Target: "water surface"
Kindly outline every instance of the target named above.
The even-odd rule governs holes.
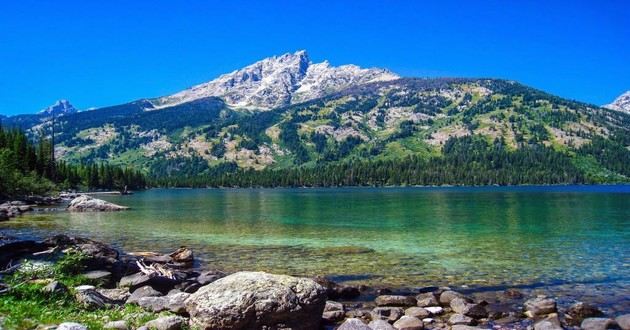
[[[264,189],[158,189],[137,193],[132,196],[102,196],[103,199],[132,207],[130,211],[115,213],[58,213],[32,214],[1,224],[7,233],[39,237],[55,233],[71,233],[109,242],[126,251],[149,250],[168,252],[181,245],[192,246],[203,266],[227,270],[261,270],[299,275],[328,275],[340,280],[397,287],[415,287],[429,285],[466,285],[479,288],[511,286],[538,287],[561,285],[569,288],[599,288],[622,296],[630,296],[630,186],[561,186],[557,187],[416,188]]]

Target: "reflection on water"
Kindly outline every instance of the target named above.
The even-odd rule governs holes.
[[[361,282],[397,286],[418,286],[438,284],[488,286],[565,282],[571,283],[608,282],[612,279],[627,290],[630,279],[630,240],[628,228],[630,221],[630,186],[602,187],[452,188],[362,189],[246,189],[220,190],[152,190],[129,196],[103,196],[108,200],[133,207],[130,211],[118,213],[80,214],[62,213],[26,216],[3,224],[7,231],[36,236],[60,232],[71,233],[111,242],[125,250],[156,250],[165,252],[181,245],[191,246],[206,265],[230,271],[246,269],[306,275],[318,274],[356,276]]]

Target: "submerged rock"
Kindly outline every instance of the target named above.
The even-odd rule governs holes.
[[[579,326],[585,318],[589,318],[596,317],[600,317],[604,315],[604,313],[594,306],[582,302],[578,302],[570,306],[566,312],[566,317],[565,315],[566,322],[570,325]]]
[[[128,207],[122,206],[99,199],[94,198],[86,195],[82,195],[75,198],[69,203],[68,210],[74,212],[89,212],[112,211],[118,211],[130,209]]]
[[[324,288],[310,279],[271,274],[262,272],[239,272],[223,278],[201,288],[186,300],[186,308],[191,318],[191,325],[202,328],[241,329],[251,329],[265,327],[291,328],[295,330],[318,329],[326,301],[326,293]]]

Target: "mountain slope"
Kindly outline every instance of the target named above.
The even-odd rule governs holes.
[[[159,109],[207,97],[221,97],[229,106],[252,108],[267,109],[310,100],[359,84],[397,79],[397,75],[382,69],[362,69],[354,65],[347,65],[336,67],[331,66],[328,62],[312,63],[305,51],[299,51],[293,54],[285,54],[281,56],[268,58],[231,73],[223,75],[212,81],[198,85],[172,95],[152,100],[153,109]]]
[[[49,115],[53,114],[58,115],[64,115],[79,112],[68,100],[63,99],[57,101],[52,105],[39,111],[38,114],[45,115]]]
[[[560,98],[512,81],[493,79],[384,79],[380,73],[354,75],[355,66],[344,69],[353,78],[341,79],[345,76],[323,63],[302,67],[301,76],[280,104],[287,104],[262,111],[244,111],[231,101],[256,99],[248,88],[227,96],[194,97],[192,101],[178,99],[173,106],[163,101],[158,111],[146,111],[155,108],[155,100],[140,100],[126,104],[61,116],[58,120],[57,152],[59,157],[71,162],[100,161],[134,166],[147,172],[169,185],[327,185],[350,184],[497,184],[627,182],[630,177],[630,114]],[[50,128],[42,116],[16,116],[2,119],[6,125],[23,127],[34,137]],[[300,68],[300,54],[292,54],[281,62],[291,61],[290,68]],[[301,71],[290,71],[290,78]],[[308,101],[298,102],[303,94]],[[343,84],[350,87],[338,90]]]

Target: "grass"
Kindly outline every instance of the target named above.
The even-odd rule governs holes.
[[[9,292],[0,296],[0,328],[9,329],[32,329],[41,324],[45,325],[58,324],[64,322],[76,322],[84,325],[91,329],[102,329],[104,324],[111,321],[126,320],[129,326],[136,328],[155,318],[159,315],[170,315],[166,313],[156,314],[143,311],[138,305],[128,305],[106,309],[89,310],[75,301],[72,290],[53,294],[42,292],[43,288],[49,280],[55,279],[70,288],[83,284],[92,284],[79,274],[84,270],[83,263],[85,256],[78,253],[67,253],[54,264],[45,264],[25,262],[20,270],[4,279],[5,283],[12,287]]]

